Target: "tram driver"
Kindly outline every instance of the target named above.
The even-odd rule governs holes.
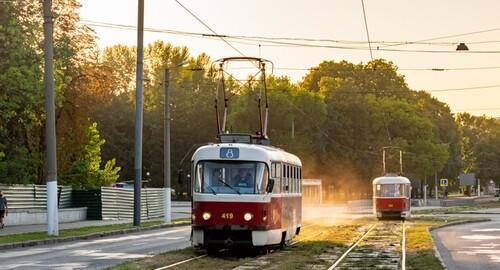
[[[245,188],[252,187],[253,178],[251,173],[249,169],[244,168],[240,168],[238,171],[238,174],[234,177],[233,182],[234,182],[236,187]]]

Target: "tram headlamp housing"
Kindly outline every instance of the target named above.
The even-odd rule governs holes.
[[[202,216],[203,219],[205,220],[209,220],[211,218],[211,214],[208,212],[204,212]]]
[[[254,216],[250,213],[245,213],[244,216],[243,215],[245,221],[250,221],[253,217]]]

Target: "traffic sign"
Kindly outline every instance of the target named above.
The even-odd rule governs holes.
[[[448,185],[448,179],[440,179],[440,186],[443,187],[447,187]]]

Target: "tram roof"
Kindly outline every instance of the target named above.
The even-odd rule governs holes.
[[[373,184],[411,184],[410,180],[408,178],[401,176],[381,176],[383,177],[378,177],[373,180]]]
[[[301,166],[301,160],[296,156],[281,149],[270,146],[257,144],[235,143],[214,143],[199,147],[193,155],[192,160],[221,160],[244,161],[268,161],[285,162],[294,165]],[[221,158],[223,149],[238,149],[239,154],[237,158]]]

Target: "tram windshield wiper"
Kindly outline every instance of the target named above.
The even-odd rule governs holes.
[[[213,194],[213,195],[217,195],[216,191],[210,186],[205,186],[210,189]]]
[[[238,194],[241,195],[241,193],[233,187],[227,183],[222,180],[223,179],[218,178],[218,181],[222,183],[226,186],[233,190],[234,191]]]

